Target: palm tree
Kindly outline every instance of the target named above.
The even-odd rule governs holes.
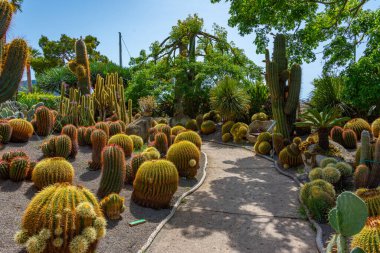
[[[31,47],[29,47],[28,53],[28,57],[26,65],[27,78],[28,90],[31,94],[33,91],[31,75],[31,61],[35,58],[41,55],[39,51],[38,50]]]
[[[324,150],[329,150],[329,132],[331,128],[344,122],[350,119],[349,117],[344,117],[340,118],[338,111],[334,109],[326,110],[320,112],[316,109],[309,109],[303,114],[299,117],[305,120],[302,122],[296,122],[295,125],[299,127],[312,127],[317,129],[319,141],[318,142],[320,147]]]

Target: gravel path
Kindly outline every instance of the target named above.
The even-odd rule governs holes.
[[[311,253],[317,252],[315,241],[315,234],[308,221],[303,219],[299,212],[299,204],[297,198],[298,191],[294,181],[276,172],[271,162],[259,157],[254,157],[252,153],[237,147],[229,147],[209,142],[204,144],[202,150],[208,155],[208,174],[205,182],[198,191],[187,198],[185,204],[181,206],[172,219],[164,228],[149,248],[148,252],[179,252],[183,253],[192,252],[245,252],[276,253],[283,252],[302,253],[306,252]]]
[[[126,185],[120,194],[125,198],[126,211],[122,215],[122,219],[117,221],[109,221],[108,224],[106,237],[100,241],[97,252],[102,253],[116,253],[137,252],[142,246],[160,222],[170,213],[170,209],[155,210],[138,206],[131,201],[132,186]],[[32,182],[27,181],[16,183],[9,180],[4,181],[0,179],[0,229],[1,233],[0,242],[0,253],[8,253],[25,252],[20,246],[14,243],[13,238],[14,233],[18,230],[24,210],[37,191]],[[75,184],[80,184],[90,189],[93,193],[97,192],[100,179],[100,171],[87,171],[88,162],[91,158],[91,147],[81,147],[76,159],[70,161],[73,165],[76,171]],[[42,151],[38,148],[42,142],[38,137],[34,136],[28,143],[11,143],[6,145],[4,150],[0,151],[0,156],[5,152],[15,149],[23,150],[34,160],[41,159]],[[179,188],[172,201],[172,204],[185,192],[194,186],[203,175],[199,172],[195,180],[189,180],[181,179]],[[146,223],[133,227],[129,227],[128,223],[141,218],[147,219]],[[201,168],[205,160],[202,155],[201,162]]]

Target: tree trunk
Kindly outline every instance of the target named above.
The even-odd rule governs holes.
[[[320,128],[318,131],[318,136],[319,140],[318,143],[320,147],[324,150],[328,150],[329,148],[329,133],[328,128]]]
[[[32,83],[31,72],[31,67],[29,63],[26,65],[27,77],[27,81],[28,89],[29,93],[32,93],[33,91]]]

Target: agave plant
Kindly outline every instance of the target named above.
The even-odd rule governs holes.
[[[243,117],[248,112],[250,105],[250,99],[248,94],[246,90],[242,87],[238,81],[227,76],[223,80],[219,81],[215,87],[211,90],[210,95],[211,95],[210,99],[212,107],[216,110],[219,111],[225,120],[234,120]]]
[[[333,109],[328,110],[324,110],[320,112],[316,109],[310,108],[303,114],[299,116],[305,121],[300,122],[296,122],[295,125],[299,127],[311,127],[317,129],[319,141],[318,142],[320,147],[324,150],[328,150],[329,146],[329,132],[331,128],[344,122],[350,119],[349,117],[339,117],[339,113],[337,110]]]

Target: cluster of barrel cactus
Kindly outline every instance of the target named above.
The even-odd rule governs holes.
[[[64,134],[58,136],[54,136],[45,141],[41,146],[41,147],[44,157],[59,157],[68,158],[70,155],[72,151],[72,142],[70,137]]]
[[[249,127],[248,126],[248,125],[242,122],[237,122],[231,127],[230,132],[233,138],[233,141],[236,143],[240,143],[246,136],[248,132]]]
[[[112,220],[116,220],[121,218],[121,213],[123,213],[125,209],[124,200],[124,198],[120,196],[121,195],[114,193],[112,193],[102,199],[99,203],[102,209],[104,214],[110,219]]]
[[[256,114],[252,115],[251,120],[252,122],[257,120],[260,121],[265,121],[269,119],[268,115],[262,112],[258,112],[260,113],[254,113]]]
[[[34,196],[24,213],[21,225],[21,230],[15,234],[15,241],[20,244],[25,246],[28,252],[94,252],[99,240],[105,235],[106,229],[106,221],[103,216],[102,211],[95,196],[90,191],[85,188],[71,185],[67,183],[60,183],[48,186]]]
[[[361,118],[355,118],[350,120],[344,125],[343,129],[349,129],[354,131],[358,139],[360,140],[361,136],[361,133],[365,130],[370,132],[371,131],[371,127],[369,123],[365,120]]]
[[[268,132],[264,132],[260,133],[254,146],[254,151],[259,154],[268,155],[272,149],[272,144],[271,146],[272,139],[272,135]]]
[[[35,163],[30,161],[29,157],[24,151],[20,151],[14,150],[16,151],[11,151],[4,153],[0,162],[0,178],[5,179],[9,179],[15,182],[22,181],[26,179],[30,179],[31,174],[34,168]]]
[[[299,166],[299,165],[303,164],[303,162],[301,154],[300,145],[302,141],[299,137],[293,138],[293,142],[284,148],[283,148],[279,154],[279,161],[280,163],[285,169]]]
[[[344,129],[344,128],[337,126],[336,126],[332,128],[330,132],[330,138],[334,141],[342,145],[346,148],[351,149],[355,149],[357,146],[357,135],[355,131],[349,128]]]

